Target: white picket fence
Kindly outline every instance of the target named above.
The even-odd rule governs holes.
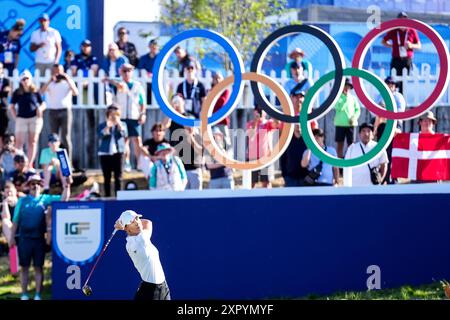
[[[416,106],[427,98],[432,91],[437,81],[439,73],[439,65],[435,74],[430,73],[431,67],[427,64],[423,64],[421,69],[413,68],[412,72],[408,76],[405,68],[403,75],[396,75],[395,70],[391,70],[394,80],[403,82],[404,94],[408,107]],[[72,77],[77,85],[80,92],[85,92],[77,98],[77,102],[73,107],[76,109],[103,109],[111,102],[106,98],[105,91],[105,85],[102,81],[105,77],[105,72],[100,70],[97,77],[91,72],[85,78],[80,70],[77,75]],[[177,70],[166,70],[165,75],[165,86],[166,94],[174,94],[178,85],[183,79],[179,77]],[[253,95],[247,81],[245,85],[241,102],[237,108],[253,108]],[[140,73],[136,72],[135,79],[143,84],[144,88],[151,83],[151,79],[143,69]],[[285,70],[282,71],[281,77],[277,77],[276,73],[273,69],[268,75],[283,86],[289,79]],[[41,75],[37,70],[34,75],[34,83],[39,84],[47,82],[50,76],[50,71],[47,69],[46,75]],[[205,76],[199,77],[199,79],[205,86],[208,91],[211,88],[212,76],[210,71],[206,71]],[[450,105],[450,91],[448,87],[442,98],[437,102],[436,106],[446,106]],[[330,81],[321,91],[319,95],[319,101],[314,102],[317,104],[325,99],[329,92],[332,85]],[[20,80],[18,70],[15,69],[11,78],[14,88],[18,87]],[[270,101],[275,106],[276,100],[274,93],[270,90],[264,90]],[[367,92],[374,98],[377,94],[373,86],[366,86]],[[382,69],[376,74],[383,79],[389,74],[386,69]],[[160,109],[153,97],[152,104],[147,107],[154,110]],[[317,81],[321,76],[319,72],[315,69],[312,80]],[[97,97],[93,96],[97,93]]]

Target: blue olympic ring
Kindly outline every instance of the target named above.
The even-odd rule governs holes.
[[[157,56],[153,69],[152,90],[161,109],[164,113],[174,121],[183,126],[194,127],[200,125],[200,120],[187,118],[179,114],[170,104],[166,96],[162,94],[163,82],[163,76],[164,68],[170,55],[179,42],[190,38],[199,37],[206,38],[216,42],[226,50],[235,68],[234,72],[235,78],[232,88],[232,92],[230,98],[227,103],[210,117],[208,119],[208,124],[213,125],[231,113],[235,106],[239,101],[243,90],[242,79],[242,73],[245,71],[243,62],[236,48],[229,39],[218,33],[213,31],[201,29],[192,29],[183,32],[177,35],[173,38],[165,45]]]

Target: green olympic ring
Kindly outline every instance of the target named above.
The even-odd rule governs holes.
[[[311,102],[322,86],[327,82],[334,79],[335,71],[331,71],[319,79],[307,92],[300,112],[299,119],[303,138],[306,145],[312,152],[316,156],[323,162],[338,167],[350,167],[359,166],[368,163],[386,149],[392,140],[395,132],[396,124],[396,120],[388,119],[386,125],[385,129],[380,140],[373,149],[359,157],[350,159],[342,159],[331,156],[320,147],[313,136],[311,128],[308,124],[308,114],[312,106]],[[387,110],[394,112],[395,101],[392,94],[383,81],[377,76],[362,69],[350,68],[344,69],[344,76],[354,76],[362,78],[369,82],[380,92],[382,97],[385,102]]]

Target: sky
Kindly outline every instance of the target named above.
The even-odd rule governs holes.
[[[115,40],[113,32],[114,27],[118,22],[123,21],[151,22],[159,19],[160,12],[159,7],[159,0],[125,0],[126,4],[125,6],[123,0],[104,0],[104,48],[106,48],[107,44]]]

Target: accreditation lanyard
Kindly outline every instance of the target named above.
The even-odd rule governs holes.
[[[395,34],[397,34],[397,42],[399,47],[401,47],[402,45],[400,41],[400,31],[399,31]],[[403,44],[403,46],[406,44],[408,35],[408,28],[405,33],[405,38]]]
[[[13,50],[12,52],[13,46],[13,41],[9,40],[9,36],[6,40],[6,41],[4,44],[4,63],[9,64],[13,63]]]
[[[51,45],[50,44],[47,40],[49,38],[49,34],[48,30],[44,31],[40,30],[40,36],[41,42],[47,42],[45,46],[40,48],[41,51],[42,49],[42,53],[44,57],[49,58],[50,56]]]
[[[186,79],[183,83],[183,94],[186,99],[189,99],[194,100],[195,94],[195,90],[198,84],[198,79],[195,79],[191,90],[190,98],[187,98],[188,94],[187,93],[187,81]]]

